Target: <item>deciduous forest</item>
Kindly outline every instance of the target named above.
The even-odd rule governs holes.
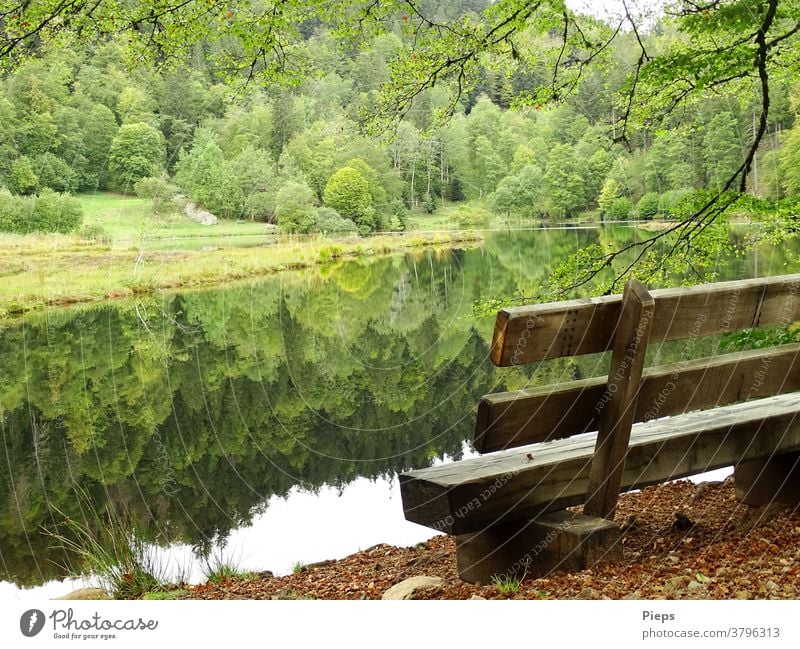
[[[312,6],[256,2],[223,11],[219,3],[97,3],[96,11],[39,2],[37,12],[3,4],[1,27],[5,73],[0,86],[0,229],[13,232],[78,230],[81,208],[69,195],[107,190],[148,198],[154,215],[176,211],[175,196],[196,202],[219,217],[275,223],[281,232],[343,234],[406,229],[409,210],[430,215],[445,206],[466,206],[454,213],[464,227],[483,224],[490,213],[556,220],[676,219],[695,221],[703,231],[714,204],[739,202],[743,211],[777,213],[776,202],[800,194],[800,131],[794,120],[800,101],[792,47],[800,11],[794,2],[677,3],[663,14],[637,19],[629,12],[616,21],[573,13],[561,3],[405,2]],[[763,199],[757,207],[725,197],[730,189]],[[40,27],[25,37],[24,24]],[[689,240],[699,233],[680,231]]]

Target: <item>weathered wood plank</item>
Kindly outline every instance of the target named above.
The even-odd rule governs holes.
[[[399,477],[406,519],[451,534],[473,532],[501,522],[520,519],[582,503],[587,490],[589,469],[596,439],[595,433],[587,434],[537,445],[528,446],[407,473]],[[716,408],[712,416],[703,411],[634,425],[621,485],[622,490],[641,487],[735,464],[747,460],[800,450],[800,394],[794,393]]]
[[[655,301],[642,284],[634,278],[626,283],[619,322],[615,333],[611,364],[601,415],[594,456],[592,462],[584,511],[589,516],[613,519],[619,493],[621,481],[642,375],[649,336],[653,318]]]
[[[456,537],[456,554],[459,577],[466,582],[489,584],[495,576],[542,577],[556,570],[576,571],[591,568],[598,564],[620,561],[624,558],[620,528],[606,519],[591,517],[569,511],[556,511],[531,519],[516,521]]]
[[[651,342],[688,338],[800,320],[800,274],[708,284],[690,287],[654,290],[650,291],[656,303]],[[552,358],[608,351],[612,346],[614,329],[619,318],[622,296],[616,295],[505,309],[497,314],[491,357],[497,366],[513,366]]]
[[[638,422],[731,404],[740,401],[793,392],[800,389],[800,343],[740,352],[663,365],[645,370],[633,420]],[[485,395],[479,404],[475,430],[474,446],[481,454],[597,430],[607,380],[605,376],[566,383],[510,392]]]

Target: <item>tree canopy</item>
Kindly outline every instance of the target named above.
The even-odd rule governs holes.
[[[669,192],[700,185],[710,191],[686,203],[679,223],[635,245],[632,266],[609,280],[606,290],[613,290],[634,267],[643,279],[659,278],[668,264],[703,246],[705,233],[756,188],[752,173],[765,138],[788,111],[784,89],[797,81],[800,0],[680,0],[666,4],[663,16],[637,14],[621,1],[617,15],[602,19],[572,11],[563,0],[510,0],[437,3],[427,0],[342,1],[314,2],[255,0],[234,6],[212,0],[97,0],[91,3],[46,0],[24,3],[0,0],[0,65],[10,70],[47,48],[125,38],[123,57],[128,63],[147,60],[168,74],[200,55],[213,63],[216,73],[237,91],[313,82],[318,95],[356,92],[347,117],[361,130],[375,134],[391,131],[399,158],[412,149],[412,205],[420,166],[425,172],[421,198],[457,189],[483,197],[497,190],[502,180],[526,165],[513,169],[515,123],[495,107],[534,108],[569,105],[581,115],[554,111],[547,118],[557,139],[538,143],[555,162],[539,165],[552,214],[567,214],[594,200],[610,174],[633,203],[643,195],[625,186],[643,164],[646,191]],[[331,175],[347,161],[338,155],[346,129],[320,124],[310,139],[301,133],[304,109],[289,92],[274,92],[269,112],[248,119],[266,118],[271,128],[258,130],[275,158],[285,152],[320,200]],[[15,116],[20,150],[32,162],[17,161],[15,176],[22,192],[33,190],[37,155],[45,154],[63,119],[82,120],[59,110],[67,93],[67,61],[45,75],[33,69],[13,90],[24,95],[31,111]],[[178,157],[179,138],[192,130],[203,91],[201,78],[177,74],[165,84],[164,102],[184,103],[158,124],[167,136],[168,170]],[[158,121],[154,99],[134,84],[118,88],[113,108],[123,129],[151,127]],[[601,274],[624,251],[600,247],[568,263],[552,280],[565,291]],[[461,127],[469,148],[466,172],[452,185],[444,158],[448,138]],[[228,161],[247,140],[249,125],[219,123],[218,145]],[[117,183],[136,181],[147,167],[159,172],[159,164],[148,155],[135,156],[140,164],[124,170],[112,155],[110,170]],[[644,146],[671,163],[668,171],[635,155],[626,158],[597,143],[600,131],[612,144],[630,152]],[[703,148],[704,179],[696,183],[682,147],[693,141]],[[350,89],[331,61],[341,52],[353,52],[357,78]],[[227,198],[227,210],[242,215],[268,199]],[[701,120],[704,132],[674,137],[687,117],[710,110]],[[110,85],[88,77],[77,82],[99,104]],[[421,165],[419,136],[435,132]],[[714,98],[739,103],[733,111],[714,104]],[[347,156],[364,160],[381,175],[371,160],[359,150]],[[80,171],[75,183],[91,183],[90,172]],[[334,47],[307,47],[309,37]],[[446,134],[440,130],[445,118],[454,119]],[[747,129],[742,128],[746,112],[752,117]],[[592,162],[586,170],[582,165],[584,153]],[[462,110],[475,116],[463,121]],[[453,164],[463,157],[452,151]]]

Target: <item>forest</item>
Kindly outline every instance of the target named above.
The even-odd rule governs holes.
[[[190,200],[222,218],[274,223],[282,233],[352,234],[406,229],[409,212],[427,215],[449,205],[459,226],[485,225],[491,213],[554,222],[568,220],[670,219],[687,211],[707,192],[722,193],[736,176],[760,126],[763,99],[746,84],[709,84],[696,98],[651,124],[619,120],[639,52],[668,53],[687,38],[686,17],[665,14],[644,30],[617,27],[598,64],[582,66],[580,83],[561,99],[537,100],[553,87],[547,56],[559,40],[556,31],[523,26],[517,36],[528,52],[509,62],[494,52],[484,52],[478,60],[468,90],[441,84],[420,88],[390,125],[375,123],[402,59],[416,46],[414,31],[407,28],[409,4],[382,17],[379,30],[366,30],[358,48],[333,20],[312,14],[300,26],[292,51],[303,67],[290,80],[252,75],[252,68],[232,75],[225,48],[242,35],[209,32],[196,38],[186,55],[166,66],[141,54],[139,43],[124,33],[46,40],[7,65],[0,90],[0,230],[12,232],[69,232],[81,229],[81,206],[69,196],[106,191],[134,194],[152,201],[152,218],[174,213]],[[743,189],[751,195],[772,202],[800,194],[800,126],[794,126],[800,99],[795,75],[784,73],[771,81],[769,112]],[[432,24],[462,24],[493,8],[482,0],[418,4],[419,12]],[[594,38],[608,37],[614,25],[582,15]]]

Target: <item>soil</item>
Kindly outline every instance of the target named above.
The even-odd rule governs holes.
[[[800,506],[773,505],[756,508],[737,503],[731,479],[721,482],[695,484],[684,480],[663,484],[620,496],[616,520],[624,529],[624,561],[574,573],[552,573],[542,578],[526,578],[503,589],[496,585],[471,585],[458,579],[453,538],[439,535],[413,547],[397,547],[381,544],[347,557],[307,566],[295,574],[280,577],[266,573],[189,587],[188,599],[379,599],[389,587],[411,576],[424,575],[444,578],[444,586],[423,591],[416,596],[420,599],[785,599],[800,597]]]

